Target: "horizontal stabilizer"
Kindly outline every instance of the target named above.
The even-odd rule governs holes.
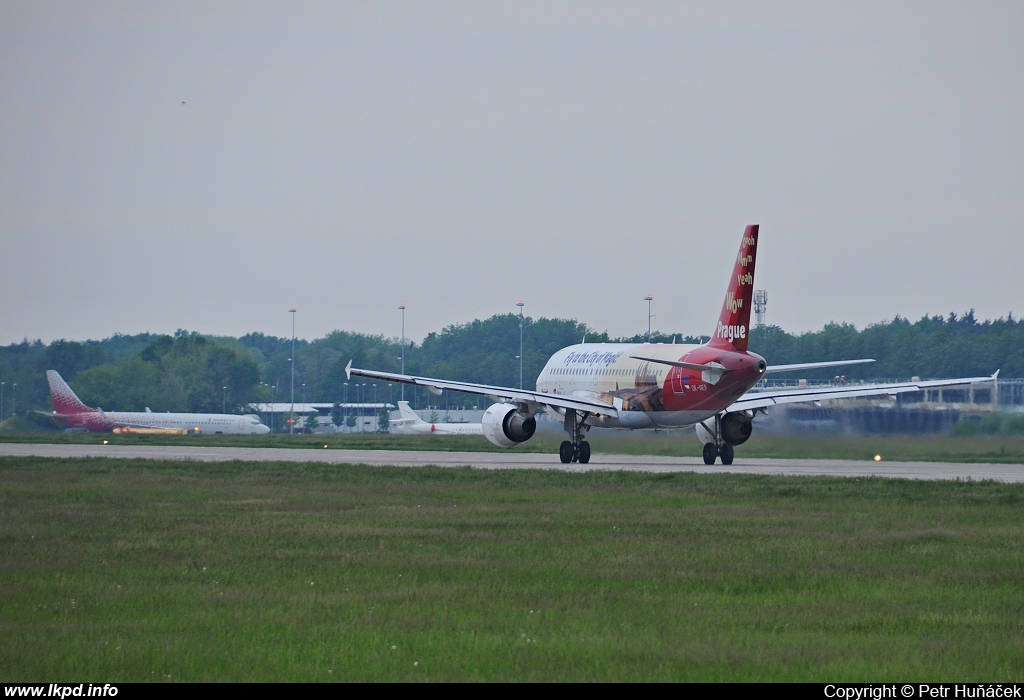
[[[856,360],[848,360],[806,363],[779,365],[769,365],[765,373],[807,370],[829,367],[852,365],[858,364],[873,363],[875,359],[858,359]]]
[[[642,361],[656,363],[703,372],[714,372],[719,374],[723,374],[732,370],[720,366],[683,362],[637,356],[630,356],[630,358]]]

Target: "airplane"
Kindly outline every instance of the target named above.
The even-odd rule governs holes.
[[[422,386],[438,396],[444,389],[482,395],[496,402],[483,414],[483,435],[494,444],[511,448],[531,438],[536,430],[536,413],[542,409],[560,418],[570,439],[562,442],[558,453],[562,463],[588,463],[592,453],[584,434],[592,427],[627,429],[669,429],[693,427],[703,446],[703,461],[710,466],[718,459],[726,466],[734,461],[734,449],[751,437],[754,418],[772,406],[844,398],[893,395],[925,389],[995,381],[998,371],[993,376],[942,380],[751,391],[768,373],[807,370],[875,361],[870,359],[817,362],[770,366],[763,357],[748,350],[753,282],[760,225],[749,225],[744,231],[719,318],[706,345],[662,344],[584,343],[566,347],[552,355],[537,378],[535,391],[492,386],[353,368],[349,360],[346,374]]]
[[[482,423],[428,423],[420,418],[411,408],[408,401],[397,401],[401,418],[389,421],[403,433],[418,434],[455,435],[483,435]]]
[[[254,415],[207,414],[185,413],[154,413],[147,408],[145,412],[109,412],[102,409],[86,406],[57,372],[53,370],[47,370],[46,374],[55,411],[46,414],[65,427],[76,429],[85,429],[91,432],[113,432],[119,434],[176,434],[199,433],[230,434],[266,434],[271,430]]]

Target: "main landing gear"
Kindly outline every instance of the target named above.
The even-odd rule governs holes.
[[[734,457],[734,449],[732,445],[724,442],[719,448],[713,443],[705,443],[703,450],[703,460],[706,465],[714,465],[716,458],[720,458],[723,465],[729,465],[733,463]]]
[[[589,463],[591,455],[591,447],[584,439],[584,432],[589,429],[585,422],[590,413],[584,413],[580,418],[574,409],[567,409],[565,417],[565,430],[571,435],[571,440],[562,441],[559,451],[560,461],[565,464],[578,462],[582,464]]]
[[[712,431],[706,423],[701,423],[708,431],[713,433],[714,437],[714,441],[705,443],[703,449],[703,460],[706,465],[713,465],[718,457],[723,465],[732,465],[734,458],[734,449],[732,445],[722,439],[721,434],[721,417],[716,415],[714,419],[714,430]]]

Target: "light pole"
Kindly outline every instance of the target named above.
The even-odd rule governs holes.
[[[305,404],[306,402],[306,383],[302,383],[301,388],[302,386],[302,403]]]
[[[366,391],[367,383],[363,383],[359,385],[360,387],[360,432],[365,432],[365,426],[361,420],[362,416],[362,410],[365,410],[365,405]]]
[[[271,433],[274,429],[274,418],[276,410],[276,392],[277,386],[273,384],[272,388],[273,398],[271,410]]]
[[[398,308],[401,312],[402,321],[401,325],[402,335],[401,375],[404,374],[405,339],[404,328],[404,315],[406,307],[405,303],[403,301]],[[401,397],[404,401],[404,382],[401,389]]]
[[[226,391],[227,387],[226,385],[222,387],[222,413],[226,414]]]
[[[651,330],[651,303],[653,298],[652,294],[648,293],[644,298],[648,303],[648,324],[647,341],[650,342]]]
[[[359,432],[362,432],[361,413],[361,398],[362,392],[360,383],[355,383],[356,399],[355,403],[356,407],[357,419],[357,425]]]
[[[292,340],[291,347],[292,351],[291,362],[291,408],[289,417],[290,433],[294,433],[294,389],[295,367],[295,315],[297,310],[294,305],[289,309],[292,316]]]
[[[0,382],[0,422],[2,422],[4,414],[3,406],[3,402],[4,390],[6,382]]]
[[[524,318],[523,314],[524,306],[524,300],[520,299],[515,305],[519,307],[520,317],[519,321],[520,339],[520,352],[519,356],[520,364],[520,384],[519,388],[523,390],[523,336]]]
[[[343,395],[344,407],[343,414],[345,419],[345,423],[346,431],[348,428],[347,422],[348,402],[348,382],[343,382]]]
[[[12,386],[12,416],[16,416],[16,392],[17,382],[14,382]]]

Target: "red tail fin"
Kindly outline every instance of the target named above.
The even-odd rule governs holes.
[[[69,415],[86,412],[96,412],[97,409],[85,405],[56,371],[47,369],[47,378],[55,411],[60,414]]]
[[[749,326],[753,292],[753,283],[759,225],[748,225],[745,230],[718,323],[708,344],[713,347],[746,351],[748,346]]]

